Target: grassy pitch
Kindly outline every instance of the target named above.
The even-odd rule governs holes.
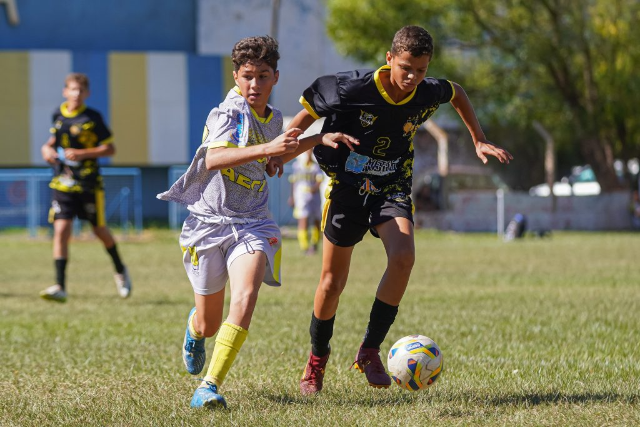
[[[60,304],[41,300],[37,293],[54,282],[50,241],[15,232],[0,233],[2,284],[0,291],[0,426],[114,425],[118,426],[167,425],[307,426],[502,425],[544,426],[640,424],[640,262],[640,234],[556,233],[549,239],[531,239],[506,244],[487,234],[454,234],[420,231],[416,233],[417,262],[398,316],[382,348],[383,356],[399,337],[418,332],[436,340],[444,354],[445,370],[434,387],[414,394],[394,386],[386,391],[368,387],[363,375],[349,369],[364,333],[376,287],[385,267],[382,244],[369,235],[356,249],[348,285],[341,299],[323,393],[319,396],[301,397],[297,387],[309,350],[308,327],[321,258],[300,255],[294,240],[284,240],[283,287],[278,289],[264,285],[247,340],[222,389],[229,411],[190,410],[189,403],[197,382],[183,369],[180,353],[186,318],[194,298],[181,264],[176,232],[155,229],[118,244],[134,280],[132,298],[122,301],[117,295],[108,256],[97,240],[73,240],[68,271],[68,303]],[[208,355],[214,346],[211,339],[207,345]]]

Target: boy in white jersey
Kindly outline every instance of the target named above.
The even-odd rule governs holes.
[[[183,251],[183,262],[194,291],[195,307],[189,312],[183,347],[183,362],[192,375],[200,373],[206,361],[205,338],[217,334],[215,347],[207,374],[191,400],[191,407],[226,407],[226,402],[219,390],[240,348],[245,341],[261,283],[280,286],[280,262],[281,234],[276,224],[271,218],[267,207],[268,191],[265,173],[283,175],[282,163],[270,158],[294,151],[300,146],[323,144],[335,147],[340,140],[351,147],[358,142],[342,133],[321,134],[298,142],[299,129],[291,129],[282,135],[282,114],[267,103],[273,87],[278,80],[277,62],[279,58],[277,41],[268,36],[245,38],[236,43],[232,51],[233,75],[237,86],[230,90],[224,101],[210,112],[204,131],[203,141],[186,173],[166,192],[159,194],[158,198],[185,204],[191,213],[185,221],[179,241]],[[222,323],[226,280],[230,282],[230,305],[226,321]]]
[[[293,173],[288,177],[291,184],[291,195],[289,199],[289,205],[293,207],[293,216],[298,222],[297,236],[300,249],[307,254],[313,254],[317,251],[317,247],[320,237],[322,202],[322,197],[320,192],[320,188],[324,178],[324,174],[315,160],[312,151],[308,150],[296,158],[296,160],[293,164]]]

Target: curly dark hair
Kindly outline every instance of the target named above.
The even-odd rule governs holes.
[[[407,51],[414,57],[419,57],[427,54],[430,58],[433,54],[433,39],[427,30],[418,26],[405,26],[396,32],[391,45],[391,54],[395,56]]]
[[[277,69],[277,63],[280,57],[278,50],[278,41],[267,35],[265,36],[258,36],[243,38],[234,45],[231,58],[234,65],[234,70],[238,71],[242,65],[249,63],[256,65],[266,62],[275,72]]]

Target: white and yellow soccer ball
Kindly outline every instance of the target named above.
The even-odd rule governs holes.
[[[396,384],[402,388],[412,391],[424,389],[430,386],[439,378],[443,365],[443,358],[439,347],[432,339],[421,335],[411,335],[402,338],[395,343],[389,351],[387,364],[389,372]]]

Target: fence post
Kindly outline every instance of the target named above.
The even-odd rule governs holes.
[[[505,223],[504,214],[504,189],[500,188],[496,190],[497,202],[497,232],[498,238],[502,240],[504,237],[504,221]]]
[[[28,186],[27,190],[28,196],[28,226],[30,237],[34,238],[37,236],[38,220],[38,215],[39,211],[38,207],[39,195],[39,185],[38,187],[39,178],[36,176],[30,176],[28,179]]]

